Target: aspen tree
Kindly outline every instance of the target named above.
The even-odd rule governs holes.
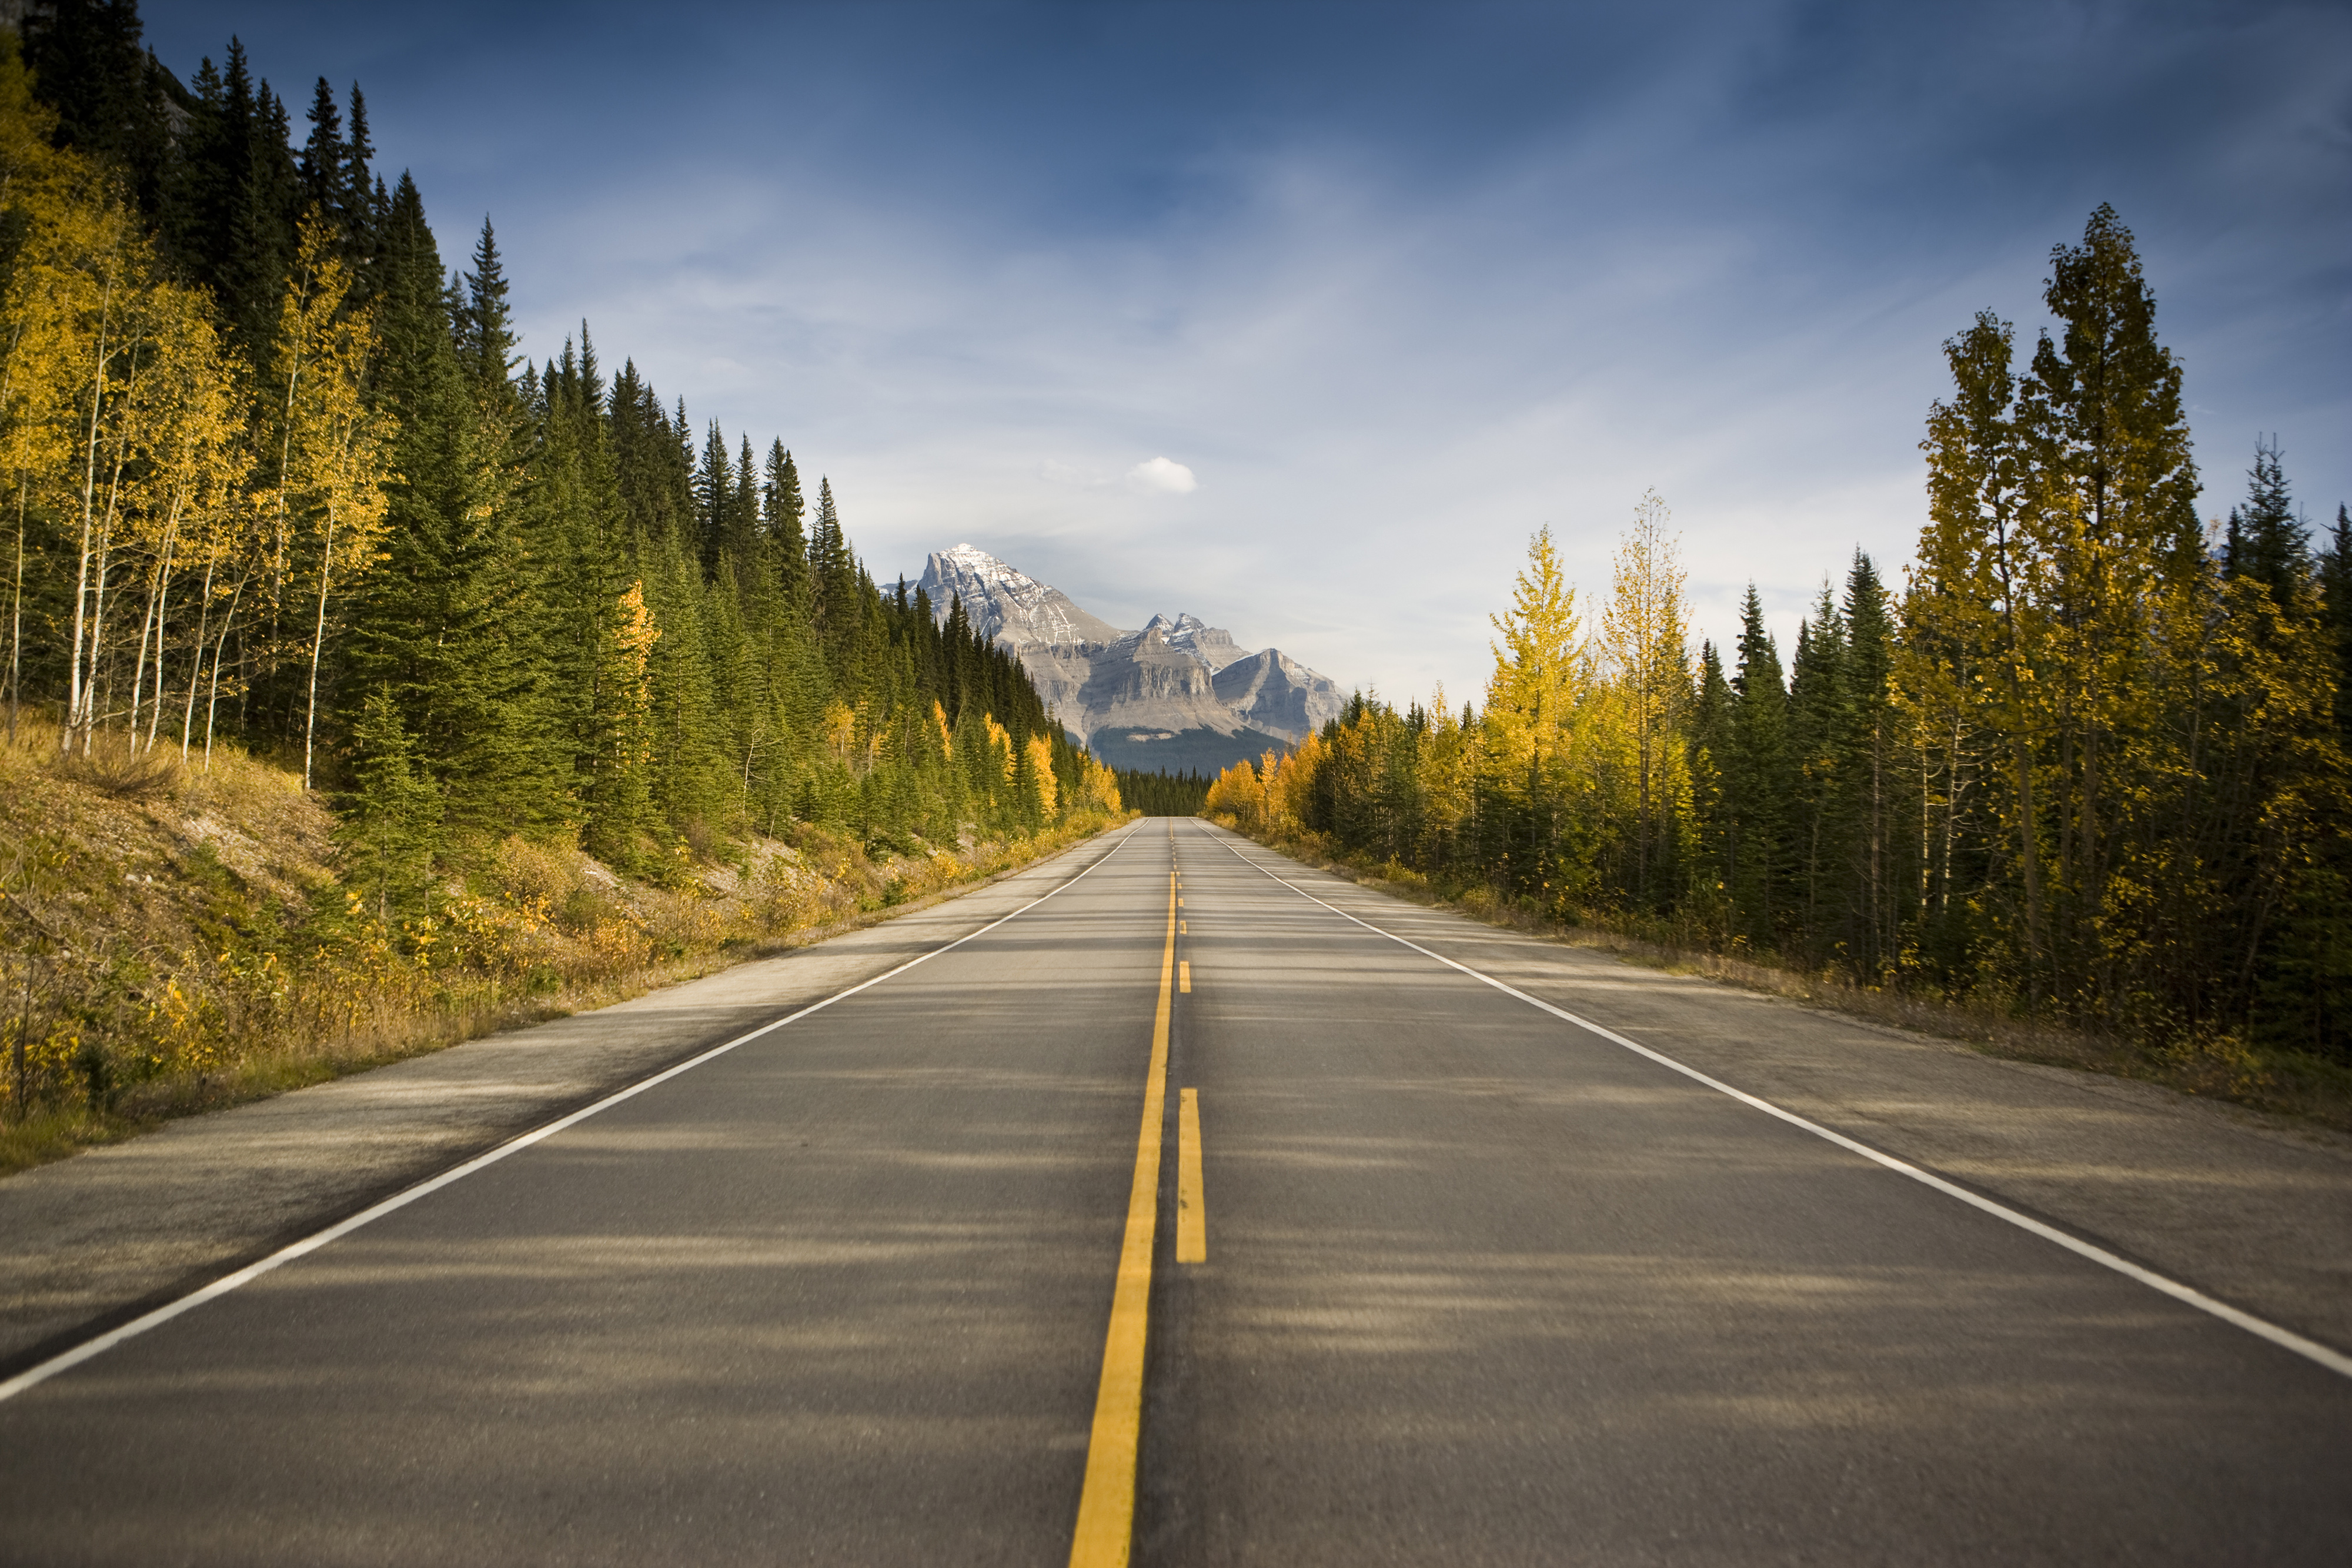
[[[348,582],[374,566],[386,507],[385,421],[366,404],[365,383],[374,338],[372,312],[344,308],[352,276],[339,256],[340,237],[323,216],[313,213],[302,225],[295,267],[281,301],[269,377],[276,468],[271,487],[273,579],[283,582],[299,530],[317,536],[316,596],[309,653],[303,723],[304,786],[313,778],[320,671],[338,569]]]

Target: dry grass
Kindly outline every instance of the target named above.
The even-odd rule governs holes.
[[[207,767],[97,747],[89,758],[59,759],[55,727],[29,719],[0,751],[0,1175],[134,1133],[166,1118],[234,1104],[635,995],[882,918],[1051,853],[1110,824],[1080,821],[1039,836],[875,859],[855,840],[807,827],[791,840],[711,844],[715,862],[682,862],[659,885],[623,878],[574,849],[516,837],[469,848],[431,913],[381,922],[336,883],[330,813],[287,769],[220,747]]]
[[[1400,864],[1337,855],[1328,842],[1284,841],[1267,845],[1318,869],[1425,906],[1448,908],[1485,922],[1566,945],[1610,953],[1629,963],[1706,978],[1924,1035],[1957,1041],[1990,1055],[2132,1079],[2352,1132],[2352,1066],[2306,1054],[2260,1051],[2230,1035],[2192,1039],[2158,1049],[2019,1015],[1997,1000],[1945,998],[1860,984],[1833,972],[1808,973],[1748,956],[1728,955],[1657,939],[1654,935],[1613,928],[1603,922],[1562,925],[1531,905],[1498,897],[1487,886],[1453,889]]]
[[[52,777],[83,785],[119,800],[141,800],[170,794],[179,786],[185,769],[175,748],[163,747],[142,750],[133,747],[125,737],[110,735],[99,737],[89,748],[52,754],[45,768]]]

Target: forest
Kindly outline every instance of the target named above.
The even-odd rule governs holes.
[[[380,898],[417,896],[446,845],[516,829],[577,839],[614,867],[638,873],[714,839],[801,820],[848,826],[880,842],[954,840],[961,827],[1034,828],[1069,803],[1115,809],[1112,781],[1052,725],[1017,663],[899,585],[878,589],[848,544],[828,481],[809,503],[792,452],[693,426],[626,362],[607,376],[587,330],[537,364],[520,355],[496,235],[486,221],[462,272],[446,273],[415,182],[374,172],[363,97],[318,83],[298,149],[286,109],[234,44],[184,92],[139,47],[129,7],[84,5],[37,12],[0,84],[9,246],[1,293],[0,435],[14,514],[6,700],[12,727],[27,706],[57,719],[61,749],[168,748],[197,766],[225,738],[285,755],[342,803],[352,857]]]
[[[58,0],[0,33],[0,466],[7,606],[5,721],[9,750],[47,748],[40,777],[137,799],[255,758],[287,769],[333,808],[331,874],[305,912],[129,947],[71,931],[64,839],[23,833],[0,874],[11,955],[8,1097],[22,1111],[84,1074],[92,1099],[131,1067],[167,1073],[212,1051],[165,1045],[172,1009],[205,1014],[215,1043],[288,1031],[285,975],[305,975],[321,1016],[405,965],[410,993],[465,957],[448,946],[471,877],[583,852],[614,874],[684,894],[779,839],[883,901],[1007,862],[1005,844],[1047,844],[1123,815],[1117,780],[1054,723],[1017,660],[903,582],[878,585],[853,550],[830,480],[808,486],[788,444],[697,425],[626,361],[608,371],[585,324],[552,355],[523,354],[495,231],[486,219],[460,268],[446,264],[415,180],[377,168],[363,94],[317,82],[300,128],[235,40],[184,85],[143,47],[133,0]],[[670,949],[571,873],[541,907],[507,886],[491,900],[505,928],[581,909],[579,941],[649,957]],[[834,905],[781,893],[744,904],[743,932],[781,908],[805,924]],[[876,881],[886,860],[920,872]]]
[[[2202,1043],[2352,1061],[2352,517],[2315,541],[2274,442],[2257,444],[2243,495],[2225,518],[2201,523],[2179,358],[2158,340],[2153,297],[2129,230],[2102,205],[2077,244],[2054,247],[2043,298],[2053,321],[2021,366],[2014,326],[1984,313],[1944,346],[1952,381],[1926,419],[1926,520],[1905,580],[1891,583],[1863,552],[1822,588],[1784,662],[1751,585],[1736,645],[1691,647],[1684,574],[1665,504],[1653,492],[1636,509],[1597,616],[1566,580],[1549,529],[1537,535],[1496,632],[1482,706],[1359,700],[1292,755],[1238,765],[1213,782],[1203,809],[1265,838],[1324,843],[1360,862],[1693,948],[1736,954],[2166,1048]]]

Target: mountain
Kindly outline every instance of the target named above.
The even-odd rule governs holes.
[[[1180,613],[1174,622],[1165,622],[1156,615],[1153,622],[1165,624],[1164,635],[1170,646],[1187,652],[1201,659],[1213,673],[1251,655],[1250,651],[1237,647],[1228,631],[1211,627],[1189,613]]]
[[[1024,665],[1050,709],[1099,758],[1112,766],[1172,772],[1223,769],[1243,758],[1286,748],[1297,736],[1280,736],[1249,726],[1220,700],[1212,671],[1194,653],[1171,645],[1158,618],[1144,629],[1107,643],[1027,644],[1019,650]]]
[[[1038,582],[987,553],[965,543],[929,556],[920,581],[939,616],[944,621],[951,594],[960,596],[975,630],[984,637],[1015,645],[1114,641],[1121,635],[1119,630],[1078,607],[1058,590]]]
[[[1287,748],[1339,714],[1346,700],[1336,683],[1272,648],[1254,653],[1238,645],[1230,632],[1185,612],[1171,619],[1157,614],[1139,631],[1122,632],[1080,608],[1066,595],[967,543],[929,556],[920,583],[942,621],[956,595],[975,629],[1017,652],[1041,695],[1074,737],[1114,766],[1169,771],[1220,770],[1241,759]]]
[[[1320,727],[1323,721],[1339,714],[1347,701],[1335,683],[1272,648],[1228,664],[1213,672],[1212,683],[1217,701],[1242,721],[1256,730],[1298,738]]]

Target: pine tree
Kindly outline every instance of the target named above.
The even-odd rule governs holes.
[[[797,597],[805,592],[808,581],[808,548],[803,527],[805,509],[798,473],[792,455],[780,439],[772,443],[767,461],[763,497],[763,530],[775,554],[780,588],[786,595]]]
[[[518,342],[511,325],[510,290],[489,218],[485,217],[472,257],[472,268],[463,277],[464,299],[453,320],[458,361],[480,399],[493,404],[504,405],[513,399],[510,379],[518,364]]]
[[[1846,743],[1851,728],[1845,626],[1830,587],[1825,581],[1809,620],[1801,624],[1787,706],[1786,753],[1791,793],[1788,800],[1792,904],[1790,914],[1800,928],[1798,946],[1808,961],[1819,963],[1828,956],[1844,884],[1843,809],[1848,789]]]
[[[340,221],[346,188],[349,149],[341,135],[341,112],[328,80],[322,76],[316,80],[312,103],[306,117],[312,128],[297,164],[302,197],[308,209]]]
[[[1714,643],[1702,642],[1685,751],[1692,785],[1696,843],[1687,897],[1709,932],[1717,932],[1728,921],[1733,885],[1737,878],[1738,818],[1736,802],[1728,794],[1726,772],[1733,741],[1732,718],[1735,698]]]
[[[336,837],[342,847],[347,878],[354,893],[385,922],[429,887],[440,820],[438,791],[417,764],[414,744],[401,723],[398,707],[388,692],[379,687],[362,704],[352,733],[352,787],[343,797]]]
[[[1857,549],[1849,571],[1844,595],[1846,729],[1836,745],[1843,793],[1837,824],[1845,859],[1836,872],[1843,894],[1835,935],[1855,973],[1868,980],[1880,977],[1899,950],[1900,899],[1895,805],[1902,765],[1903,720],[1895,706],[1894,674],[1896,632],[1892,604],[1870,557]]]
[[[33,72],[40,99],[54,113],[50,132],[53,144],[121,171],[137,208],[151,220],[162,213],[173,149],[171,78],[142,43],[136,0],[48,0],[19,9],[22,57]]]
[[[2332,636],[2336,652],[2336,709],[2338,738],[2348,753],[2352,753],[2352,512],[2341,504],[2326,551],[2320,558],[2318,574],[2324,618]]]
[[[858,567],[845,539],[827,478],[821,477],[819,503],[809,548],[813,622],[836,685],[849,678],[856,668],[856,643],[862,627]]]
[[[2284,609],[2304,592],[2310,566],[2308,532],[2293,502],[2284,472],[2282,453],[2273,440],[2259,442],[2247,501],[2230,512],[2222,559],[2224,570],[2230,577],[2250,579],[2264,587],[2275,606]]]
[[[1764,623],[1759,597],[1751,583],[1743,602],[1737,673],[1732,680],[1727,743],[1721,767],[1724,796],[1729,807],[1730,902],[1734,934],[1754,946],[1769,950],[1778,946],[1780,919],[1789,905],[1788,805],[1791,781],[1787,747],[1788,698],[1777,646]]]
[[[697,558],[706,577],[714,576],[730,528],[730,515],[737,487],[726,440],[717,421],[712,421],[708,428],[694,481],[697,524]]]
[[[750,439],[744,436],[733,468],[734,492],[730,497],[722,552],[732,560],[739,577],[747,587],[757,580],[761,555],[761,483]]]

